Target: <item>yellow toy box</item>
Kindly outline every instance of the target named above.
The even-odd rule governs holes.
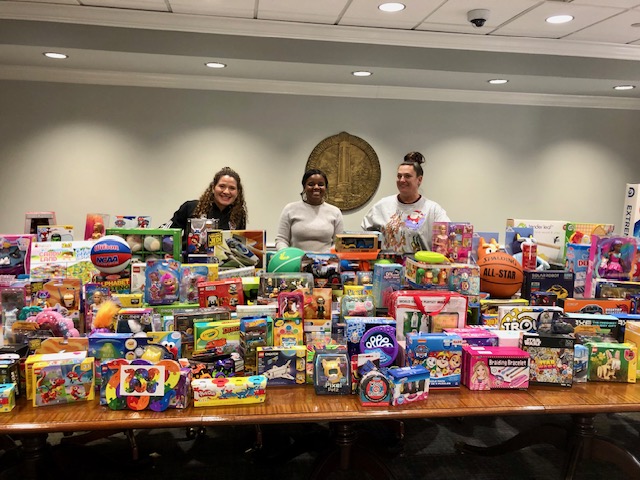
[[[0,384],[0,412],[10,412],[15,407],[16,385],[15,383],[10,383],[8,384]]]

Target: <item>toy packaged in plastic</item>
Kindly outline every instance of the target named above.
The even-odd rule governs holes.
[[[621,237],[617,236],[601,237],[597,235],[592,235],[585,289],[585,297],[591,297],[595,294],[594,279],[630,280],[636,265],[637,246],[638,240],[634,237]]]
[[[147,267],[145,271],[145,301],[151,305],[162,305],[171,304],[179,300],[180,268],[180,262],[173,260],[169,260],[155,261],[151,260],[147,262]]]
[[[259,282],[257,303],[262,305],[273,304],[277,304],[277,298],[279,293],[284,292],[290,292],[300,290],[305,294],[313,292],[313,277],[311,273],[261,273],[259,276]]]

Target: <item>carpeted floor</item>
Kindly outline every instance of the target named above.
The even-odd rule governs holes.
[[[296,424],[263,427],[263,448],[255,451],[255,427],[249,426],[208,428],[196,435],[185,429],[158,429],[135,432],[140,458],[132,461],[129,442],[123,433],[82,445],[70,444],[61,434],[50,435],[46,474],[47,478],[111,480],[134,478],[139,480],[220,478],[225,479],[237,478],[293,480],[309,478],[320,455],[333,445],[327,425]],[[427,479],[524,480],[561,479],[565,454],[551,446],[541,445],[495,457],[486,457],[456,452],[455,444],[460,441],[482,446],[495,444],[508,439],[519,432],[538,427],[544,422],[570,426],[570,416],[549,416],[477,417],[405,421],[405,438],[399,442],[395,436],[395,425],[391,422],[369,422],[358,425],[358,445],[368,450],[386,465],[397,480]],[[598,415],[595,420],[598,433],[616,440],[640,458],[640,413]],[[625,479],[624,473],[609,463],[590,461],[579,466],[575,480]],[[20,479],[20,448],[0,453],[0,479]],[[360,471],[350,470],[330,475],[333,480],[370,478]]]

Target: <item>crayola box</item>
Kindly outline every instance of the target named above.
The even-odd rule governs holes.
[[[222,320],[211,322],[196,322],[194,325],[194,354],[203,353],[214,353],[218,355],[228,354],[239,351],[240,341],[240,320]]]
[[[635,344],[627,343],[621,343],[592,342],[586,344],[589,350],[588,381],[595,381],[620,382],[636,383],[637,365],[637,348]]]

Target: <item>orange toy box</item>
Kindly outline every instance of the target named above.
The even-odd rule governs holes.
[[[627,299],[583,298],[565,298],[563,306],[565,313],[580,313],[603,314],[626,313],[630,313],[631,307],[631,300]]]

